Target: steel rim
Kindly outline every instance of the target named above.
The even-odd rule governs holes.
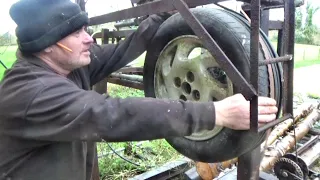
[[[197,36],[191,35],[184,35],[176,38],[169,42],[164,48],[160,54],[157,61],[154,76],[155,88],[155,94],[156,98],[161,98],[180,99],[186,101],[196,101],[200,102],[217,101],[221,100],[233,94],[233,86],[231,81],[220,67],[209,51],[205,49],[201,41]],[[216,126],[213,130],[208,130],[195,133],[189,136],[185,136],[185,138],[196,141],[200,141],[209,139],[217,135],[224,127]]]

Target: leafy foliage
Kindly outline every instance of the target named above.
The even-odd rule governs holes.
[[[316,45],[320,45],[320,43],[317,39],[316,37],[320,35],[320,31],[318,27],[317,26],[313,24],[314,16],[317,11],[319,11],[320,7],[316,7],[314,6],[308,1],[306,5],[299,8],[296,8],[296,15],[295,13],[296,19],[296,30],[295,34],[297,43],[308,44]],[[306,16],[302,15],[304,10],[306,12]],[[305,9],[302,8],[305,7]]]

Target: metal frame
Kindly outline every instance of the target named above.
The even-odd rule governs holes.
[[[295,8],[297,5],[294,0],[241,0],[246,3],[246,11],[250,8],[251,28],[251,49],[250,60],[251,70],[250,83],[245,79],[234,66],[210,35],[194,15],[190,12],[189,8],[209,4],[220,2],[224,0],[157,0],[157,1],[135,6],[131,8],[91,18],[89,26],[127,19],[140,17],[153,14],[172,11],[178,11],[195,33],[202,41],[207,49],[215,58],[230,78],[232,82],[241,85],[242,93],[250,103],[250,130],[257,133],[268,129],[293,116],[293,76],[294,54]],[[283,117],[272,123],[270,123],[261,128],[258,128],[258,94],[258,67],[264,65],[279,62],[283,62],[284,87],[283,90]],[[279,30],[278,45],[278,53],[281,57],[258,62],[260,28],[262,25],[264,30],[275,29]],[[258,179],[259,175],[260,151],[260,146],[258,148],[240,157],[239,158],[239,164],[237,172],[238,179]],[[261,10],[273,8],[274,7],[284,7],[285,17],[283,22],[276,22],[264,21],[261,25]],[[101,37],[104,43],[108,43],[111,36],[119,38],[124,37],[134,31],[116,32],[108,33],[108,30],[102,30],[102,32],[93,36],[96,37]],[[123,85],[127,85],[132,87],[129,82],[121,81],[121,73],[116,76],[112,74],[111,79],[114,82],[124,82]],[[143,85],[140,84],[133,88],[143,89]],[[263,11],[264,15],[268,17],[268,11]],[[138,23],[134,21],[132,24]]]

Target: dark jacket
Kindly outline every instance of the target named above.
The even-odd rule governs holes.
[[[152,16],[143,22],[135,33],[119,44],[93,45],[91,49],[91,64],[73,71],[66,77],[57,74],[45,63],[36,57],[18,58],[13,67],[5,73],[5,76],[0,86],[0,179],[23,180],[90,180],[95,156],[95,143],[103,140],[111,142],[148,140],[176,136],[185,136],[202,129],[213,129],[215,116],[213,103],[195,103],[172,100],[163,100],[151,98],[135,98],[119,99],[101,95],[91,90],[92,86],[113,72],[119,69],[142,54],[163,20],[157,16]]]

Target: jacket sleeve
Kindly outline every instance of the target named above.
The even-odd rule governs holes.
[[[11,124],[11,127],[5,127],[6,133],[12,136],[28,139],[44,140],[49,141],[100,141],[103,139],[110,142],[145,140],[149,140],[174,136],[185,136],[203,129],[214,129],[215,117],[214,106],[212,102],[202,103],[187,102],[171,100],[165,100],[150,98],[133,98],[119,99],[101,95],[93,91],[85,91],[76,87],[75,84],[59,82],[46,87],[39,91],[27,109],[25,119],[23,124]]]
[[[94,44],[91,48],[91,62],[89,66],[89,70],[91,85],[93,85],[100,81],[113,72],[118,70],[137,58],[145,51],[148,44],[152,39],[157,30],[162,23],[167,17],[167,15],[151,15],[141,23],[136,31],[124,39],[126,40],[121,41],[117,44],[108,44],[100,45]]]

